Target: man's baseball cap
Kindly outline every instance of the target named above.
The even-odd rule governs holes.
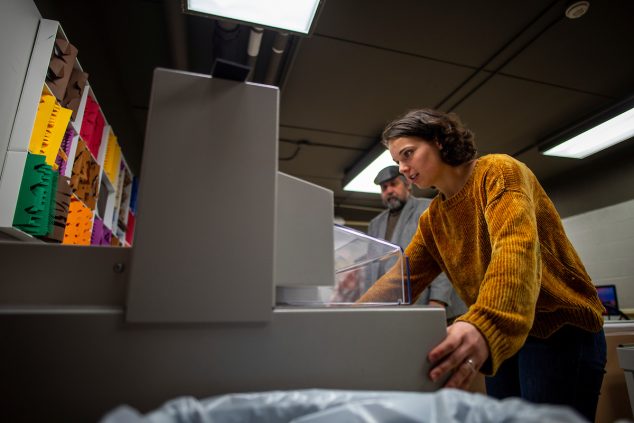
[[[377,175],[374,180],[374,183],[378,185],[393,179],[400,175],[399,168],[398,166],[393,165],[383,168]]]

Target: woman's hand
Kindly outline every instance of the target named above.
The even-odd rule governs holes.
[[[447,328],[447,337],[428,354],[428,359],[433,365],[429,375],[434,382],[447,373],[454,371],[444,386],[448,388],[465,389],[469,387],[483,364],[489,357],[489,351],[487,343],[478,329],[470,323],[459,321]]]

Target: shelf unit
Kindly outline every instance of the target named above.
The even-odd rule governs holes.
[[[114,130],[109,124],[84,71],[77,58],[77,50],[67,38],[59,22],[41,18],[39,25],[7,150],[5,164],[0,182],[0,230],[20,240],[36,242],[59,242],[68,244],[130,246],[133,238],[136,193],[132,194],[137,182],[123,155]],[[46,235],[41,235],[42,227],[48,228]]]

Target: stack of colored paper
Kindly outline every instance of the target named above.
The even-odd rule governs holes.
[[[57,185],[57,173],[45,161],[45,157],[40,155],[27,154],[27,158],[21,184],[13,222],[13,226],[25,232],[35,236],[44,236],[52,231],[54,218],[55,196]]]
[[[92,155],[96,158],[98,157],[99,149],[102,141],[103,131],[105,124],[104,119],[100,111],[99,104],[91,97],[88,95],[80,131],[80,136],[85,142]]]
[[[110,246],[112,234],[110,230],[103,223],[102,219],[96,216],[95,217],[93,224],[91,239],[91,245],[99,245]]]
[[[121,161],[121,149],[117,141],[117,137],[110,131],[108,138],[108,141],[106,153],[104,160],[104,170],[110,181],[116,187],[117,180],[119,173],[119,168]]]
[[[56,159],[71,116],[71,111],[60,106],[56,102],[54,97],[49,95],[43,95],[40,100],[36,117],[29,144],[29,152],[45,156],[47,164],[57,169]]]
[[[86,245],[90,245],[91,239],[91,232],[93,216],[92,211],[81,202],[71,195],[71,200],[65,228],[63,244]]]
[[[138,188],[138,177],[134,176],[133,179],[130,201],[130,209],[135,215],[136,213],[137,196]]]
[[[63,242],[66,224],[71,198],[70,178],[58,174],[57,190],[55,194],[54,219],[52,229],[43,239],[47,241],[60,243]]]
[[[98,164],[91,155],[83,141],[80,139],[77,145],[71,176],[71,186],[75,195],[85,203],[90,209],[94,209],[98,193],[98,185],[100,169]]]
[[[72,120],[76,119],[76,115],[79,108],[83,92],[87,84],[88,74],[78,69],[73,69],[66,90],[64,98],[62,103],[64,107],[66,107],[72,110]]]
[[[77,48],[63,38],[59,38],[55,40],[54,47],[47,71],[46,79],[46,83],[51,91],[60,102],[64,99],[66,91],[75,63],[78,52]]]
[[[74,129],[69,124],[63,138],[59,149],[57,157],[55,162],[58,168],[60,175],[64,175],[65,174],[72,143],[75,133]]]
[[[127,227],[126,233],[125,236],[126,242],[130,245],[132,245],[133,241],[133,237],[135,224],[135,216],[131,209],[128,214]]]

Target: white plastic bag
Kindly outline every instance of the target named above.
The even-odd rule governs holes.
[[[338,422],[371,423],[379,422],[428,423],[489,423],[494,422],[517,423],[586,423],[586,420],[569,407],[533,404],[518,398],[498,400],[479,394],[450,389],[443,389],[434,393],[328,390],[311,390],[279,391],[223,395],[199,401],[190,397],[179,398],[168,402],[160,408],[144,416],[128,406],[119,407],[105,416],[100,423],[244,423],[248,422],[279,423],[323,423]]]

